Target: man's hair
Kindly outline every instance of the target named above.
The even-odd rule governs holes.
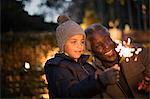
[[[95,32],[99,30],[103,30],[108,31],[108,29],[99,23],[94,23],[96,24],[93,24],[86,28],[88,29],[85,29],[85,33],[88,38],[93,32]]]
[[[88,50],[92,50],[91,47],[90,41],[89,40],[92,34],[97,31],[102,30],[108,31],[108,29],[99,23],[96,23],[91,25],[85,29],[85,33],[87,38],[86,41],[86,49]]]

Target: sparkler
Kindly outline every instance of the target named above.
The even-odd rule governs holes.
[[[126,41],[124,41],[120,43],[118,41],[118,45],[115,49],[119,54],[119,55],[121,58],[119,62],[120,63],[121,63],[125,60],[127,62],[131,61],[130,60],[130,56],[131,57],[135,55],[134,61],[137,61],[137,57],[138,55],[142,50],[142,48],[136,48],[131,46],[131,40],[132,39],[128,38],[126,43]],[[127,97],[127,93],[123,90],[125,89],[122,89],[120,82],[117,82],[118,87],[121,89],[125,96],[126,95]]]
[[[118,62],[120,63],[124,61],[124,59],[127,63],[128,62],[130,61],[130,57],[132,57],[134,55],[136,55],[134,59],[134,61],[137,61],[137,56],[142,50],[142,48],[139,48],[131,47],[131,38],[128,38],[126,43],[124,40],[122,43],[118,43],[118,45],[115,49],[119,54],[119,55],[121,58],[122,59]]]

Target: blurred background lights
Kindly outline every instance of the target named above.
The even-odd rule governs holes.
[[[124,33],[126,34],[130,34],[131,32],[131,28],[129,24],[125,24]]]
[[[66,0],[64,1],[70,2],[73,0]]]
[[[63,13],[63,11],[64,11],[68,8],[70,3],[72,0],[66,0],[64,1],[66,2],[58,1],[57,1],[55,5],[55,6],[59,5],[60,2],[61,2],[61,6],[63,7],[55,8],[47,5],[48,0],[18,0],[16,1],[21,1],[24,7],[23,6],[24,12],[25,10],[28,14],[28,15],[32,16],[36,15],[39,16],[43,16],[44,18],[44,22],[51,23],[49,22],[53,22],[56,23],[57,21],[57,19],[56,19],[59,15]],[[52,2],[54,2],[53,0]]]
[[[25,62],[25,69],[30,69],[30,64],[27,62]]]

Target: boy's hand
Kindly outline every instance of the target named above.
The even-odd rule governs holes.
[[[113,84],[115,84],[118,80],[119,82],[119,74],[120,68],[117,64],[115,65],[114,66],[109,68],[104,71],[99,75],[99,79],[104,85]]]

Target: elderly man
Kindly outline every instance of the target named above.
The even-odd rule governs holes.
[[[95,67],[99,68],[103,71],[106,69],[111,67],[117,64],[120,66],[120,79],[116,84],[110,85],[107,86],[107,90],[104,93],[104,97],[107,98],[119,98],[117,99],[124,98],[148,98],[149,89],[150,75],[150,61],[149,54],[150,56],[149,50],[147,50],[143,49],[143,50],[138,56],[138,60],[137,62],[133,61],[132,56],[129,62],[125,62],[119,63],[120,59],[119,55],[118,54],[115,50],[116,45],[112,40],[108,31],[105,27],[98,23],[97,23],[89,26],[85,31],[85,32],[87,36],[88,46],[89,44],[91,49],[93,56],[94,54],[94,60],[93,65],[94,63]]]

